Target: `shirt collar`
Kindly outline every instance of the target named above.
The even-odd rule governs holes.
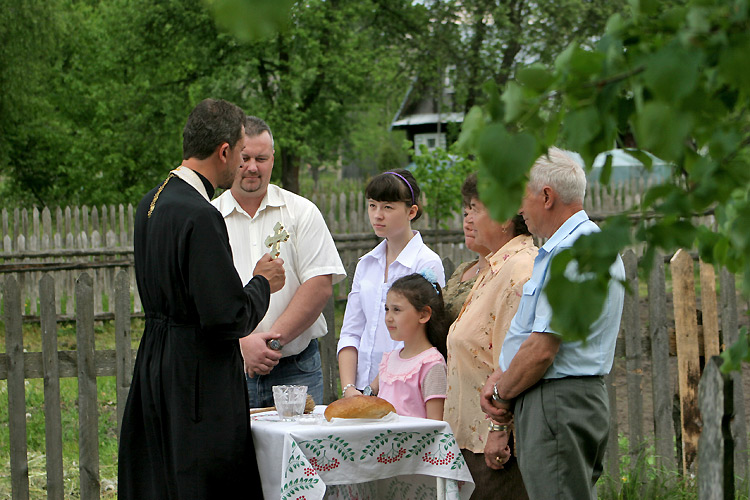
[[[279,207],[285,205],[281,190],[282,189],[277,186],[269,184],[267,191],[261,202],[256,215],[267,207]],[[230,190],[227,190],[225,195],[220,196],[221,200],[219,208],[220,212],[224,218],[230,215],[234,210],[249,217],[249,214],[242,208],[234,197]]]
[[[420,249],[423,243],[421,235],[418,231],[412,230],[413,236],[397,257],[394,262],[398,262],[404,266],[410,268],[416,260]],[[370,258],[383,262],[384,262],[386,257],[387,242],[384,238],[373,250],[362,256],[361,261]]]
[[[256,214],[261,212],[268,207],[280,207],[285,205],[284,199],[282,195],[282,190],[277,185],[269,184],[265,195],[263,198]]]
[[[590,219],[584,210],[580,210],[567,219],[540,249],[548,253],[552,251],[569,235],[582,223]]]
[[[509,258],[522,251],[527,248],[533,248],[534,245],[532,236],[528,235],[518,235],[509,241],[493,254],[487,256],[490,266],[493,272],[498,272]]]
[[[228,217],[232,212],[236,211],[239,213],[249,216],[236,200],[230,190],[227,190],[218,197],[219,205],[218,207],[221,214],[224,218]]]

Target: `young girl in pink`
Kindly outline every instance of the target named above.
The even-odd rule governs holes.
[[[372,384],[372,390],[392,404],[399,415],[412,416],[442,420],[447,387],[446,364],[445,360],[447,328],[444,319],[444,307],[441,289],[433,272],[427,269],[420,274],[407,275],[395,281],[387,294],[385,305],[385,323],[392,339],[404,343],[403,348],[385,353],[380,363],[378,376]]]

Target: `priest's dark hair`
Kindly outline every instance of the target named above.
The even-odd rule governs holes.
[[[432,315],[425,326],[426,336],[430,343],[447,359],[447,335],[450,326],[447,322],[441,285],[432,281],[420,273],[415,273],[398,278],[390,287],[389,292],[394,292],[402,295],[418,312],[429,306]]]
[[[249,114],[246,118],[244,126],[245,126],[245,135],[252,138],[258,136],[264,132],[268,132],[272,142],[272,148],[274,145],[273,135],[269,125],[265,121],[258,117],[250,115]]]
[[[192,111],[183,130],[183,159],[196,158],[200,160],[208,158],[221,144],[227,143],[233,148],[242,137],[242,127],[245,121],[245,112],[237,106],[224,100],[209,99],[202,100]]]
[[[373,177],[366,186],[365,193],[366,198],[382,202],[403,202],[409,207],[415,205],[418,207],[416,216],[411,221],[413,222],[419,219],[423,212],[420,200],[421,191],[416,180],[411,172],[405,169],[397,169],[379,174]]]

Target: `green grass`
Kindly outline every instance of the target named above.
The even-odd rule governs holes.
[[[618,477],[603,476],[598,483],[599,499],[606,500],[697,499],[697,486],[694,480],[684,478],[676,474],[658,470],[655,466],[653,447],[647,447],[645,453],[631,466],[626,437],[621,437],[619,441],[621,460]],[[116,419],[116,383],[114,377],[100,377],[97,382],[99,409],[99,451],[102,498],[116,498],[117,454]],[[27,440],[31,498],[46,498],[46,476],[44,398],[43,379],[26,380]],[[79,498],[77,380],[73,378],[61,379],[61,397],[65,498]],[[3,379],[0,383],[0,498],[11,498],[11,491],[7,395],[7,382]],[[100,322],[95,325],[96,349],[114,349],[114,322]],[[75,323],[58,324],[58,350],[75,350]],[[28,352],[41,351],[41,337],[39,324],[24,324],[24,347]],[[131,322],[133,346],[137,347],[143,328],[143,320],[137,319]],[[336,335],[342,324],[345,302],[336,300],[335,309]],[[4,325],[0,322],[0,350],[4,350]],[[749,496],[737,494],[736,498],[746,500]]]
[[[30,498],[46,498],[46,463],[44,397],[44,385],[42,379],[25,380],[26,394],[27,455],[29,463]],[[102,498],[116,498],[117,455],[116,416],[116,377],[98,377],[97,384],[99,411],[99,443],[100,477],[102,488]],[[60,382],[63,443],[63,469],[66,499],[79,497],[78,442],[78,386],[76,378],[62,378]],[[0,498],[11,498],[11,492],[7,390],[7,381],[1,380],[0,385]],[[95,329],[97,350],[115,349],[114,322],[96,322]],[[58,350],[75,350],[77,345],[74,322],[58,323]],[[29,352],[41,352],[41,332],[39,324],[24,324],[24,349]],[[143,319],[134,319],[131,323],[132,346],[137,347],[144,325]],[[4,324],[0,323],[1,351],[5,348]]]
[[[698,488],[696,479],[692,477],[686,477],[673,470],[660,469],[656,464],[655,451],[652,444],[646,444],[642,453],[636,458],[635,463],[631,463],[627,436],[620,435],[618,442],[620,457],[619,470],[616,478],[606,474],[601,477],[597,484],[597,491],[599,500],[693,500],[698,498]],[[748,485],[744,483],[739,485],[735,493],[735,500],[748,500]]]

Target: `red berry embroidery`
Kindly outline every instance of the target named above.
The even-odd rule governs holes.
[[[309,461],[313,468],[319,472],[326,472],[336,468],[341,464],[337,458],[328,459],[325,455],[325,451],[320,459],[316,457],[311,458]]]
[[[429,463],[433,465],[446,465],[450,464],[455,456],[453,452],[449,452],[442,458],[438,458],[437,456],[433,456],[431,452],[427,452],[422,458],[423,461]]]
[[[385,451],[380,454],[376,459],[379,463],[388,464],[394,463],[398,461],[406,454],[406,451],[403,447],[396,452],[393,448],[389,451]]]

